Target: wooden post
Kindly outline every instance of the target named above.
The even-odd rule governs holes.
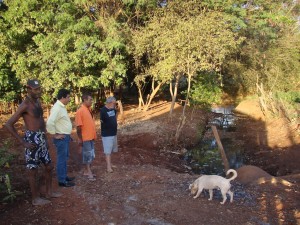
[[[230,169],[229,166],[229,165],[225,152],[218,133],[216,126],[212,125],[211,127],[215,138],[217,142],[218,146],[218,148],[220,152],[222,159],[225,169],[225,173]]]

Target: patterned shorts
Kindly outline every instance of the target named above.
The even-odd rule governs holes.
[[[92,140],[90,141],[84,141],[83,144],[82,149],[83,163],[85,164],[89,164],[94,160],[95,156],[94,145],[94,141]]]
[[[25,150],[26,168],[30,169],[34,169],[38,167],[39,166],[41,162],[45,165],[50,163],[52,161],[51,160],[48,149],[46,144],[45,133],[41,131],[31,131],[27,130],[26,132],[25,130],[25,136],[24,138],[25,142],[32,143],[36,145],[36,148],[32,149],[25,148]]]

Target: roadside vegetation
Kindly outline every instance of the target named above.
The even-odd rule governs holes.
[[[57,0],[31,0],[25,1],[9,0],[0,0],[0,100],[2,113],[14,112],[24,93],[23,86],[28,78],[38,78],[43,84],[43,103],[49,108],[58,90],[63,87],[71,89],[74,95],[73,110],[79,102],[79,96],[85,90],[93,91],[98,104],[109,93],[118,93],[118,98],[122,101],[122,90],[130,91],[139,104],[140,110],[147,110],[155,97],[163,94],[173,103],[170,110],[171,115],[176,101],[181,100],[187,106],[194,105],[206,106],[222,103],[222,96],[229,96],[235,102],[248,95],[257,95],[260,99],[261,107],[275,116],[283,115],[291,120],[298,117],[297,106],[299,102],[300,61],[299,6],[298,1],[247,1],[191,0],[185,1],[175,0],[171,1],[143,0],[85,0],[79,1]],[[184,125],[184,111],[179,129]]]

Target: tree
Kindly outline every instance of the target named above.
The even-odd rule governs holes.
[[[240,36],[244,36],[245,40],[242,45],[239,52],[230,59],[223,65],[222,70],[225,75],[224,80],[224,90],[232,95],[244,95],[257,93],[257,84],[263,84],[264,88],[282,90],[282,88],[289,89],[292,87],[290,81],[297,80],[299,72],[293,68],[300,68],[296,65],[299,58],[296,53],[299,48],[299,43],[295,40],[299,39],[299,27],[296,22],[295,13],[297,16],[297,3],[294,1],[249,1],[245,3],[241,1],[235,5],[236,11],[241,13],[231,14],[233,10],[227,11],[223,8],[219,9],[231,15],[234,15],[234,21],[239,21],[236,31]],[[279,77],[285,78],[285,81]],[[288,64],[292,66],[289,68]]]
[[[0,53],[1,51],[0,58],[0,102],[7,105],[7,103],[11,103],[10,108],[11,112],[14,112],[14,103],[16,103],[16,101],[20,99],[20,95],[22,90],[20,83],[15,74],[12,70],[10,64],[10,58],[11,54],[7,41],[5,34],[7,30],[8,26],[4,19],[0,16],[0,24],[1,22],[0,31]],[[5,6],[3,2],[0,2],[0,11],[6,11],[7,9],[6,4]],[[5,109],[4,105],[1,105],[1,111],[2,111],[6,112],[9,108]]]
[[[109,81],[118,81],[119,77],[125,76],[126,72],[126,65],[120,52],[125,48],[123,44],[118,42],[119,36],[115,36],[118,30],[116,24],[112,24],[105,32],[101,33],[100,29],[92,19],[89,13],[83,10],[83,5],[72,3],[66,0],[42,1],[33,0],[25,1],[8,1],[8,10],[2,15],[8,26],[6,36],[7,43],[11,51],[10,64],[17,77],[23,82],[31,77],[35,77],[42,81],[46,94],[51,94],[55,95],[57,90],[62,87],[72,88],[73,92],[78,93],[81,88],[96,89],[104,85],[108,85]]]

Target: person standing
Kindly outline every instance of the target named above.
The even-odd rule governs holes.
[[[41,198],[40,195],[39,184],[36,182],[38,173],[38,168],[41,163],[43,163],[45,167],[44,174],[45,174],[46,194],[46,198],[59,197],[63,194],[52,191],[52,173],[53,167],[51,163],[51,160],[48,149],[48,145],[45,133],[45,124],[43,116],[43,111],[39,99],[41,96],[41,88],[40,83],[37,79],[32,79],[27,81],[27,95],[23,102],[20,105],[17,110],[8,121],[4,125],[7,129],[25,148],[25,157],[29,183],[32,196],[32,205],[44,205],[50,203],[49,200]],[[22,117],[25,124],[25,137],[23,138],[19,135],[14,126],[14,124]]]
[[[70,102],[70,91],[65,89],[59,89],[57,96],[57,100],[53,107],[51,108],[50,115],[48,119],[46,124],[46,128],[49,133],[53,135],[53,141],[56,148],[57,154],[57,162],[56,167],[57,173],[58,185],[64,187],[71,187],[75,185],[73,181],[76,177],[67,177],[67,161],[69,157],[69,143],[71,139],[72,125],[71,121],[66,109],[66,105]]]
[[[117,116],[116,105],[116,101],[115,97],[111,96],[107,98],[105,106],[100,109],[101,134],[103,146],[104,153],[106,158],[107,168],[107,172],[111,173],[112,172],[113,172],[111,160],[111,154],[118,151],[117,140]]]
[[[96,180],[91,170],[91,164],[95,157],[94,144],[96,137],[96,131],[95,122],[91,111],[91,107],[93,102],[92,96],[89,94],[83,94],[82,97],[82,103],[81,107],[77,110],[75,118],[76,127],[77,127],[78,142],[80,147],[82,151],[82,158],[83,162],[86,166],[84,173],[84,175],[86,175],[90,181],[92,181]]]

